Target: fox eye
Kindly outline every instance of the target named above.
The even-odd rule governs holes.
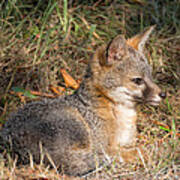
[[[141,85],[145,82],[144,81],[142,78],[133,78],[132,80],[135,84],[140,85]]]

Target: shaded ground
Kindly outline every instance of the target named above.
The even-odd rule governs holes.
[[[56,96],[51,90],[50,86],[66,86],[59,70],[62,68],[66,69],[76,80],[81,80],[84,71],[88,61],[98,45],[108,42],[111,38],[122,32],[126,37],[130,37],[150,25],[157,24],[156,29],[147,46],[147,56],[154,69],[154,76],[158,84],[167,91],[168,96],[164,102],[158,108],[148,107],[139,107],[139,119],[138,123],[139,137],[139,142],[147,155],[147,162],[142,163],[143,158],[139,163],[129,165],[125,165],[115,162],[108,168],[104,168],[103,172],[95,175],[95,179],[180,179],[180,154],[179,150],[180,124],[180,12],[180,1],[161,0],[157,1],[133,0],[125,1],[121,0],[117,1],[98,1],[94,3],[86,1],[70,1],[68,6],[66,6],[67,1],[56,1],[58,0],[47,1],[47,5],[28,0],[19,2],[13,1],[3,1],[0,6],[0,50],[0,121],[2,126],[10,112],[15,110],[26,102],[35,100],[29,91],[31,90],[49,94]],[[33,178],[58,179],[63,178],[53,170],[48,170],[41,165],[39,166],[32,165],[27,167],[16,167],[15,161],[5,160],[2,155],[0,158],[0,179],[7,179],[11,177],[14,179],[29,179]],[[22,99],[16,94],[20,91],[26,97]],[[67,88],[67,93],[73,93],[73,89]]]

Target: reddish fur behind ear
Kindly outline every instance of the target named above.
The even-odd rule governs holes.
[[[127,44],[137,50],[138,50],[138,46],[140,41],[140,38],[135,36],[135,37],[132,38],[127,40]]]
[[[127,44],[137,50],[141,52],[143,52],[144,47],[147,40],[148,40],[151,33],[155,27],[156,26],[152,26],[150,27],[142,32],[143,33],[138,34],[131,38],[127,40]]]

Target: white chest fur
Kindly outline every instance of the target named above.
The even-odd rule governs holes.
[[[117,126],[115,133],[115,139],[116,143],[122,147],[123,146],[125,146],[132,145],[135,140],[136,136],[136,111],[134,109],[130,108],[124,106],[119,104],[120,105],[116,105],[114,113],[116,118]]]

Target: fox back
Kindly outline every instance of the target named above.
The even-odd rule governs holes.
[[[52,165],[61,171],[69,175],[77,176],[81,176],[95,170],[97,166],[108,163],[116,156],[122,161],[131,161],[136,154],[131,152],[130,148],[135,146],[136,132],[136,105],[139,103],[148,103],[152,105],[158,105],[163,97],[165,97],[165,93],[161,92],[160,88],[153,82],[151,74],[151,68],[143,52],[144,45],[154,27],[152,27],[139,34],[127,40],[121,35],[114,38],[108,45],[104,45],[98,48],[88,66],[87,71],[79,88],[75,93],[69,96],[63,96],[56,99],[45,99],[41,101],[34,102],[27,104],[17,112],[11,115],[1,131],[1,137],[6,144],[10,144],[13,157],[18,156],[18,163],[29,163],[29,155],[31,154],[35,162],[40,163],[43,154],[45,155],[44,162]]]

